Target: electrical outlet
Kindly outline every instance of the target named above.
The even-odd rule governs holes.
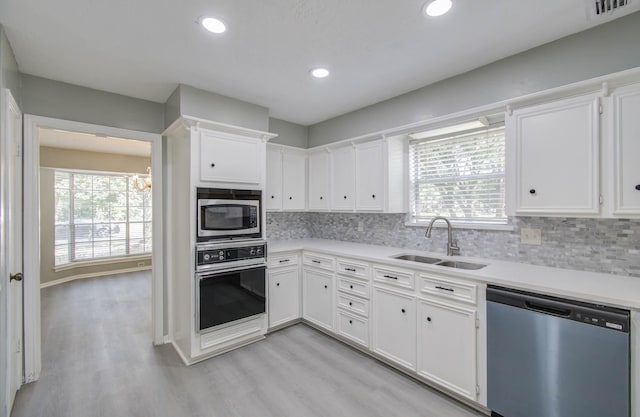
[[[521,231],[521,243],[525,244],[536,245],[541,245],[541,229],[523,228]]]
[[[364,222],[362,221],[358,221],[358,230],[359,232],[363,232],[364,230]]]

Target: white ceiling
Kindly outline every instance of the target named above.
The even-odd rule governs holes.
[[[455,0],[451,12],[441,18],[426,18],[420,13],[425,0],[145,0],[126,1],[81,0],[0,0],[0,20],[5,28],[22,72],[38,76],[163,103],[179,82],[268,107],[272,117],[308,125],[378,102],[611,20],[640,9],[640,0],[633,1],[626,10],[604,18],[587,19],[586,4],[592,5],[594,0]],[[195,21],[205,15],[214,15],[227,23],[228,31],[223,35],[214,35],[204,31]],[[321,80],[312,79],[307,71],[317,65],[327,66],[333,72],[329,78]]]
[[[91,134],[74,132],[59,130],[40,128],[38,134],[41,146],[105,153],[150,157],[151,151],[151,146],[150,142],[111,137],[98,136]]]

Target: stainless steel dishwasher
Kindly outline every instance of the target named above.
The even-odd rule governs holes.
[[[630,311],[492,286],[487,287],[487,371],[488,381],[487,402],[493,416],[519,417],[630,417]]]

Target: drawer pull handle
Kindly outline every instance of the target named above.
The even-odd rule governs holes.
[[[439,286],[434,287],[439,290],[447,291],[450,292],[454,292],[454,289],[452,288],[450,288]]]
[[[356,269],[350,268],[344,268],[345,271],[354,272],[356,272]]]
[[[288,262],[291,260],[289,259],[283,259],[278,262],[282,263]]]
[[[383,276],[386,278],[391,279],[398,280],[398,277],[394,276],[386,275]]]
[[[321,262],[322,261],[314,260],[316,259],[312,260],[313,263],[320,264]]]
[[[401,309],[401,311],[403,314],[407,312],[406,311],[403,307],[403,309]]]

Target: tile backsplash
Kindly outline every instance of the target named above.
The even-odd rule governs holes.
[[[461,255],[503,260],[556,267],[640,277],[640,220],[521,217],[513,217],[509,220],[514,227],[514,231],[501,231],[466,229],[454,229],[454,237],[461,249]],[[405,226],[406,214],[278,212],[268,212],[266,222],[268,238],[276,240],[310,238],[330,239],[444,253],[446,249],[446,228],[434,228],[431,239],[425,237],[425,227]],[[538,246],[520,243],[520,232],[522,228],[542,229],[542,244]],[[361,221],[362,231],[357,230]]]

